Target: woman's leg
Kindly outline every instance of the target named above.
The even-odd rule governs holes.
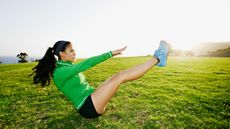
[[[112,97],[114,95],[121,84],[127,81],[134,80],[135,80],[143,76],[149,70],[155,65],[159,62],[158,61],[155,57],[152,57],[151,59],[144,63],[133,67],[126,70],[122,71],[117,74],[116,74],[109,78],[99,86],[99,88],[94,91],[91,96],[95,107],[97,112],[101,115],[104,111],[107,104]]]

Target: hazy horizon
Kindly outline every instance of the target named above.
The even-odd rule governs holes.
[[[226,42],[230,41],[230,20],[229,16],[230,10],[230,1],[224,0],[193,0],[189,1],[177,0],[173,1],[167,0],[155,1],[157,0],[99,0],[95,1],[77,0],[68,0],[64,1],[58,0],[51,0],[47,1],[43,0],[36,1],[22,0],[18,1],[14,0],[0,0],[1,27],[0,34],[1,35],[0,42],[3,47],[0,48],[0,56],[14,56],[21,52],[25,52],[32,57],[42,57],[48,47],[52,47],[55,42],[59,40],[67,40],[72,42],[77,54],[77,58],[85,58],[125,46],[129,48],[124,52],[124,56],[140,56],[152,53],[157,47],[161,38],[173,44],[173,47],[177,49],[188,49],[197,44],[211,42]]]
[[[192,51],[193,55],[193,56],[200,57],[198,56],[204,57],[202,56],[208,55],[208,52],[213,51],[219,50],[221,49],[225,49],[230,47],[230,42],[224,42],[220,43],[207,43],[199,44],[195,47],[189,50]],[[0,54],[0,62],[3,64],[13,64],[18,63],[19,58],[15,55],[11,56],[1,56]],[[29,55],[28,56],[26,59],[28,62],[35,61],[36,59],[40,59],[45,55],[37,56],[38,57]],[[130,57],[145,56],[153,54],[151,53],[145,53],[145,55],[124,55],[115,57],[115,58],[126,57]],[[181,55],[174,55],[175,53],[174,54],[170,56],[178,56],[178,57],[182,56],[182,57],[186,56],[185,54],[181,53]],[[90,58],[88,57],[76,57],[76,60],[81,59]],[[182,49],[173,49],[178,52]],[[188,51],[186,50],[181,50],[184,51]],[[97,54],[99,54],[98,52]]]

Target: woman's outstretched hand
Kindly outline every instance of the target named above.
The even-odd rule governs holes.
[[[122,54],[122,53],[127,47],[126,45],[125,47],[112,51],[112,55],[114,56]]]

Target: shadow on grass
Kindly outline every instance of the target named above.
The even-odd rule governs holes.
[[[79,128],[83,129],[84,128],[97,128],[96,124],[100,118],[92,119],[87,119],[81,116],[76,112],[66,117],[60,119],[52,120],[52,121],[48,123],[48,128],[56,128],[54,129],[58,128],[73,129]]]

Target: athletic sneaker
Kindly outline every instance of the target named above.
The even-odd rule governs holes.
[[[163,40],[161,40],[160,43],[158,50],[155,51],[154,56],[155,57],[159,60],[159,63],[156,65],[162,67],[165,66],[166,66],[167,62],[167,59],[169,50],[167,42]]]

